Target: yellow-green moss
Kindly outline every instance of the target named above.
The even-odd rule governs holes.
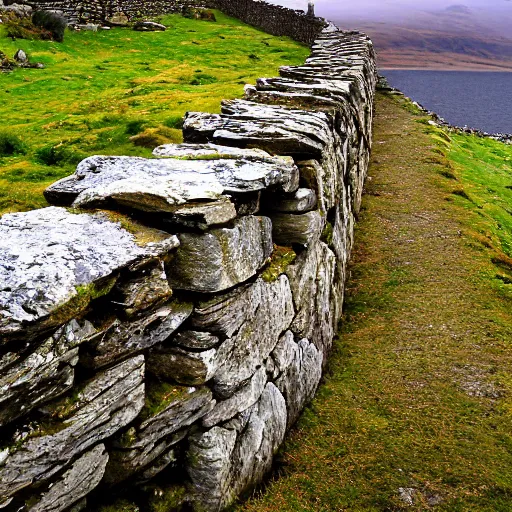
[[[292,248],[278,246],[274,244],[274,250],[268,265],[262,273],[261,276],[264,281],[269,283],[277,280],[279,276],[285,272],[288,266],[294,262],[296,258],[296,254]]]

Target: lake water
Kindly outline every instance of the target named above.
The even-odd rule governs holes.
[[[462,127],[466,126],[492,133],[512,133],[512,73],[502,72],[442,71],[413,70],[380,70],[381,74],[387,77],[389,83],[426,108],[435,112],[451,124]]]

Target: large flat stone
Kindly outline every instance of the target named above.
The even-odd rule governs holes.
[[[253,152],[248,160],[242,156],[223,158],[213,153],[210,158],[201,153],[193,161],[194,151],[188,151],[189,158],[182,156],[176,158],[148,159],[136,157],[93,156],[86,159],[79,164],[74,175],[63,179],[50,186],[45,192],[46,199],[55,204],[66,205],[72,204],[76,207],[94,207],[111,202],[148,212],[173,212],[185,204],[197,204],[205,201],[228,200],[226,194],[237,194],[257,191],[273,186],[289,190],[290,184],[297,179],[298,171],[291,159],[272,157],[257,157]],[[168,148],[164,151],[169,155],[173,152]],[[183,148],[177,153],[187,153]]]
[[[273,251],[270,220],[265,217],[254,217],[250,216],[235,220],[233,228],[225,228],[213,230],[204,234],[186,233],[179,234],[180,248],[174,256],[168,268],[168,276],[172,288],[200,292],[217,292],[230,288],[247,280],[256,274],[270,256]]]
[[[308,245],[319,239],[325,225],[325,219],[317,210],[302,214],[294,214],[280,213],[271,215],[272,225],[272,233],[273,239],[278,245],[287,246],[294,244]]]
[[[14,339],[29,340],[37,333],[63,324],[76,316],[87,307],[92,297],[108,291],[113,283],[111,279],[119,270],[151,258],[168,253],[177,243],[177,239],[167,234],[159,234],[159,241],[138,245],[135,238],[118,224],[101,215],[73,214],[62,208],[50,207],[23,213],[5,214],[0,220],[0,345]]]
[[[108,438],[135,419],[144,405],[144,357],[138,356],[101,373],[85,385],[79,393],[48,408],[48,416],[55,419],[50,428],[56,433],[45,433],[46,426],[28,436],[29,426],[21,430],[27,433],[21,440],[14,440],[0,452],[0,458],[3,462],[0,468],[0,504],[33,483],[46,481],[66,467],[73,459],[88,450],[91,446]]]

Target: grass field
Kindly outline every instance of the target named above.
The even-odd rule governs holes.
[[[511,222],[510,201],[512,147],[488,140],[446,132],[428,124],[428,119],[400,96],[378,95],[371,171],[357,230],[343,323],[323,385],[282,449],[275,472],[265,487],[232,510],[248,512],[419,511],[510,512],[512,501],[512,267],[510,257]]]
[[[19,47],[25,50],[34,62],[44,62],[46,69],[18,69],[8,74],[0,74],[0,117],[2,121],[0,140],[5,134],[17,136],[23,143],[22,154],[0,157],[0,213],[25,210],[45,206],[42,190],[55,180],[72,173],[77,162],[93,154],[116,154],[150,156],[150,149],[135,144],[130,137],[139,135],[137,143],[153,147],[160,143],[181,141],[181,118],[187,110],[219,112],[220,100],[243,96],[243,84],[254,82],[260,76],[275,76],[280,65],[302,63],[309,52],[307,48],[286,38],[273,37],[216,12],[217,22],[190,20],[177,15],[164,16],[161,21],[168,27],[166,32],[141,33],[121,28],[96,32],[66,32],[64,43],[18,40],[14,42],[5,36],[5,29],[0,25],[0,49],[11,57]]]

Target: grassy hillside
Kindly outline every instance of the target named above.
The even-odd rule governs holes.
[[[142,33],[120,28],[97,32],[67,32],[64,43],[18,40],[14,42],[5,36],[5,29],[0,25],[0,49],[11,57],[19,47],[28,53],[32,61],[45,63],[46,69],[18,69],[9,74],[0,74],[0,116],[2,123],[0,130],[0,150],[2,145],[2,137],[15,135],[23,142],[22,154],[0,157],[0,212],[24,210],[44,206],[43,190],[50,183],[73,172],[76,163],[85,157],[94,154],[117,154],[149,156],[151,150],[134,144],[129,138],[141,133],[138,143],[153,147],[160,143],[181,141],[181,118],[187,110],[218,112],[221,100],[242,96],[244,83],[253,83],[259,76],[275,76],[280,65],[302,63],[309,52],[307,48],[285,38],[273,37],[216,12],[217,22],[190,20],[177,15],[166,16],[161,21],[169,27],[166,32]]]
[[[276,472],[266,487],[233,510],[249,512],[416,511],[509,512],[512,495],[512,283],[510,191],[512,184],[512,147],[491,141],[446,132],[428,124],[428,119],[400,96],[378,96],[374,144],[370,175],[359,221],[342,328],[324,383],[282,450]]]

